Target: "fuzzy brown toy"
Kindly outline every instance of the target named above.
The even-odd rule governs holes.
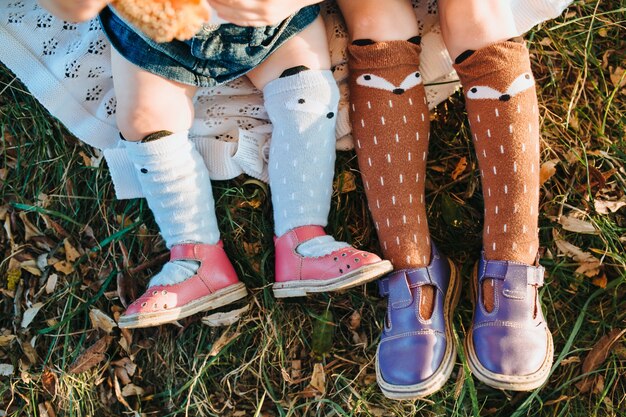
[[[189,39],[199,31],[203,23],[209,21],[211,13],[206,0],[113,0],[112,4],[121,15],[130,23],[139,29],[149,37],[157,42],[168,42],[174,39],[183,40]]]

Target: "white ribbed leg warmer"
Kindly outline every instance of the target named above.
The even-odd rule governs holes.
[[[188,138],[188,131],[183,131],[149,142],[125,142],[128,155],[135,167],[143,192],[168,248],[181,243],[189,242],[211,244],[216,244],[220,239],[208,170],[202,158]],[[192,261],[176,261],[166,263],[162,270],[150,280],[150,286],[180,283],[195,274],[199,265]]]

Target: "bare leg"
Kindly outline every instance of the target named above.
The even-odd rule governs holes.
[[[450,55],[454,59],[463,52],[467,50],[476,50],[493,43],[505,40],[517,36],[514,18],[509,3],[499,0],[439,0],[438,4],[442,34]]]
[[[475,376],[492,387],[524,391],[540,387],[549,376],[553,353],[552,339],[539,304],[538,289],[543,283],[543,268],[535,265],[538,247],[539,167],[540,162],[539,123],[535,83],[532,75],[528,49],[516,36],[512,15],[507,3],[494,0],[439,0],[444,39],[455,62],[454,66],[463,85],[468,118],[480,168],[485,210],[483,236],[483,256],[476,270],[477,301],[472,325],[466,337],[466,349],[469,366]]]
[[[351,39],[370,39],[376,41],[405,40],[418,35],[418,28],[417,23],[410,0],[386,0],[382,8],[380,0],[366,0],[362,1],[346,0],[337,0],[346,22]]]
[[[305,66],[313,70],[326,70],[330,68],[330,57],[324,22],[320,16],[315,21],[308,26],[301,32],[292,38],[275,51],[267,60],[248,73],[248,77],[258,89],[262,90],[267,83],[280,77],[284,70],[298,66]]]
[[[114,83],[117,97],[117,119],[118,127],[126,140],[133,141],[138,141],[150,134],[162,130],[177,132],[187,130],[191,127],[194,115],[192,100],[197,88],[193,86],[184,85],[147,72],[129,62],[113,49],[112,54],[112,67]]]
[[[431,248],[424,196],[426,164],[429,133],[429,119],[424,87],[419,71],[420,42],[415,15],[410,0],[395,0],[386,2],[383,9],[377,0],[361,2],[339,0],[353,42],[349,47],[351,116],[357,155],[370,209],[385,257],[391,261],[396,269],[423,267],[429,265]]]
[[[403,399],[422,397],[438,390],[445,382],[451,372],[455,354],[453,341],[448,339],[450,322],[437,329],[425,323],[444,323],[446,311],[450,310],[453,297],[443,294],[453,294],[456,280],[447,265],[448,261],[431,245],[425,200],[425,178],[429,136],[429,113],[420,66],[421,41],[417,21],[410,0],[385,1],[383,8],[378,0],[358,1],[338,0],[346,21],[352,42],[348,48],[348,62],[350,66],[350,91],[352,132],[369,206],[385,258],[390,259],[396,270],[381,281],[381,288],[389,287],[389,311],[377,354],[377,379],[384,394],[390,398]],[[414,279],[422,274],[438,285]]]
[[[319,17],[298,34],[287,41],[265,61],[250,72],[249,77],[256,87],[264,91],[265,105],[273,125],[273,131],[270,149],[269,177],[273,203],[276,235],[280,236],[296,227],[308,225],[326,225],[330,204],[335,154],[335,118],[338,95],[337,87],[330,71],[330,59],[323,20]]]
[[[118,127],[126,140],[125,146],[128,156],[136,170],[136,175],[168,248],[187,242],[192,242],[213,245],[220,241],[208,170],[202,158],[188,137],[188,131],[192,124],[194,113],[192,101],[196,88],[168,80],[137,67],[113,50],[112,55],[113,78],[117,95],[117,117]],[[197,269],[197,262],[177,261],[167,263],[161,272],[151,279],[151,286],[179,283],[194,275]],[[148,136],[158,131],[158,135]]]
[[[268,166],[274,216],[276,256],[275,297],[303,296],[310,292],[324,292],[349,288],[375,279],[391,269],[391,264],[374,255],[355,250],[344,242],[337,242],[322,229],[327,225],[331,199],[335,157],[335,131],[339,94],[337,85],[330,70],[330,59],[323,21],[319,18],[287,42],[266,61],[250,73],[250,78],[257,87],[263,89],[265,106],[273,126]]]

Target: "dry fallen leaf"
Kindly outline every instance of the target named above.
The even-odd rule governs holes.
[[[355,177],[353,173],[349,171],[342,171],[337,177],[335,181],[334,188],[341,194],[350,192],[356,190]]]
[[[592,284],[601,288],[606,288],[608,281],[606,274],[602,273],[592,279]]]
[[[461,157],[458,162],[455,168],[451,174],[451,176],[452,180],[456,180],[465,170],[467,166],[467,161],[466,157]]]
[[[81,256],[77,249],[76,250],[69,241],[69,239],[65,238],[63,244],[64,242],[64,246],[66,259],[69,263],[72,263]]]
[[[324,367],[321,363],[314,363],[313,373],[311,377],[310,385],[322,394],[326,393],[325,392],[325,388],[326,378]]]
[[[592,234],[596,235],[600,233],[599,232],[592,223],[578,218],[570,214],[559,217],[558,221],[563,227],[563,229],[574,232],[578,233],[587,234]]]
[[[112,333],[113,328],[117,327],[117,323],[111,318],[106,314],[98,309],[94,308],[90,310],[89,315],[93,328],[100,329],[104,331],[108,334]]]
[[[25,229],[25,235],[24,240],[29,241],[32,237],[37,236],[42,236],[43,234],[35,225],[31,223],[27,216],[27,212],[21,212],[18,214],[24,225]]]
[[[105,353],[107,350],[112,339],[112,337],[107,335],[96,342],[81,354],[76,359],[70,366],[68,372],[75,374],[81,373],[91,369],[97,365],[106,358]]]
[[[56,285],[58,281],[58,275],[54,273],[53,273],[48,276],[47,282],[46,280],[45,290],[46,294],[51,294],[55,291]]]
[[[215,327],[231,325],[239,320],[243,314],[249,310],[250,306],[246,305],[244,307],[226,312],[220,312],[216,313],[206,316],[201,319],[202,323],[212,327]]]
[[[144,395],[145,391],[143,388],[138,386],[131,383],[126,385],[122,388],[121,393],[123,397],[135,396],[139,396]]]
[[[547,401],[542,405],[546,406],[553,405],[563,401],[569,400],[574,398],[576,397],[571,397],[566,395],[562,395],[556,399]]]
[[[594,207],[596,211],[600,214],[609,214],[609,212],[614,213],[618,211],[621,207],[626,206],[626,195],[620,199],[613,201],[594,199]]]
[[[13,375],[14,371],[14,366],[11,364],[0,364],[0,376],[9,376]]]
[[[350,330],[357,330],[361,325],[361,315],[359,311],[354,311],[351,315],[349,319],[349,326]]]
[[[68,262],[64,260],[60,261],[58,261],[54,263],[53,264],[53,268],[58,272],[60,272],[66,275],[68,275],[73,272],[74,272],[74,268],[73,265]]]
[[[552,160],[542,163],[540,169],[540,185],[542,185],[556,173],[556,165],[558,162],[558,160]]]
[[[581,362],[580,357],[576,356],[571,356],[573,357],[569,357],[561,361],[560,364],[562,366],[571,364],[575,363],[579,363]]]
[[[600,260],[595,257],[590,253],[586,252],[574,245],[562,239],[554,229],[553,235],[555,243],[559,250],[565,255],[571,258],[579,264],[579,266],[575,272],[578,273],[583,274],[589,277],[596,277],[600,272],[601,264]]]
[[[134,375],[137,369],[137,365],[133,362],[132,362],[130,358],[126,357],[124,357],[120,359],[111,363],[114,366],[124,368],[128,375],[131,377]]]
[[[48,401],[44,401],[46,402],[39,403],[38,406],[39,413],[39,417],[56,417],[56,414],[50,402]]]
[[[39,358],[37,353],[34,347],[29,342],[25,341],[21,341],[21,348],[25,356],[28,360],[31,365],[38,363]]]
[[[608,334],[601,337],[588,354],[585,359],[582,366],[582,374],[588,374],[598,369],[607,358],[612,348],[626,333],[626,328],[624,329],[613,329]],[[595,386],[595,378],[592,376],[586,376],[583,380],[576,384],[576,386],[581,393],[585,393]]]
[[[79,155],[82,157],[84,165],[87,167],[90,167],[92,162],[91,157],[87,155],[84,151],[79,151]]]
[[[127,408],[127,409],[132,410],[132,409],[128,403],[125,399],[122,394],[122,390],[121,390],[118,378],[114,374],[114,390],[117,400]]]
[[[27,328],[31,323],[35,317],[36,315],[44,304],[40,302],[33,305],[25,311],[22,317],[21,327],[23,328]]]
[[[611,81],[615,87],[620,88],[626,85],[626,70],[625,70],[619,66],[614,69],[610,67],[610,77]]]
[[[57,379],[56,374],[48,369],[45,369],[41,376],[41,382],[45,393],[51,397],[55,397],[57,390]]]
[[[117,289],[117,293],[119,297],[121,303],[125,308],[136,298],[135,293],[135,287],[134,282],[127,274],[123,272],[119,272],[116,277]]]
[[[16,336],[12,334],[9,334],[5,335],[0,335],[0,347],[6,347],[10,345],[16,338]]]
[[[115,375],[120,381],[122,385],[126,385],[131,383],[131,379],[126,369],[122,367],[115,367]]]
[[[25,270],[36,276],[41,276],[42,272],[42,269],[38,264],[37,260],[33,259],[29,260],[26,260],[20,263],[20,267]]]
[[[228,331],[225,331],[218,339],[213,345],[209,353],[209,356],[214,356],[218,355],[223,348],[229,343],[240,335],[240,332],[229,333]]]

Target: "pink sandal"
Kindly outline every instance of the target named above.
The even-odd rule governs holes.
[[[181,244],[173,246],[171,250],[170,260],[191,260],[200,262],[200,266],[196,274],[182,282],[171,285],[158,285],[150,287],[146,292],[128,307],[125,313],[121,316],[118,324],[120,328],[131,328],[155,326],[181,319],[202,311],[214,309],[228,304],[246,296],[247,292],[244,284],[240,282],[232,265],[224,252],[222,241],[217,244]]]
[[[322,257],[306,257],[297,253],[296,248],[302,243],[313,238],[327,235],[321,226],[302,226],[291,230],[275,240],[275,282],[273,286],[273,291],[276,298],[297,297],[304,296],[310,293],[334,291],[346,289],[372,281],[389,272],[393,269],[391,263],[371,253],[350,247],[342,248]]]

